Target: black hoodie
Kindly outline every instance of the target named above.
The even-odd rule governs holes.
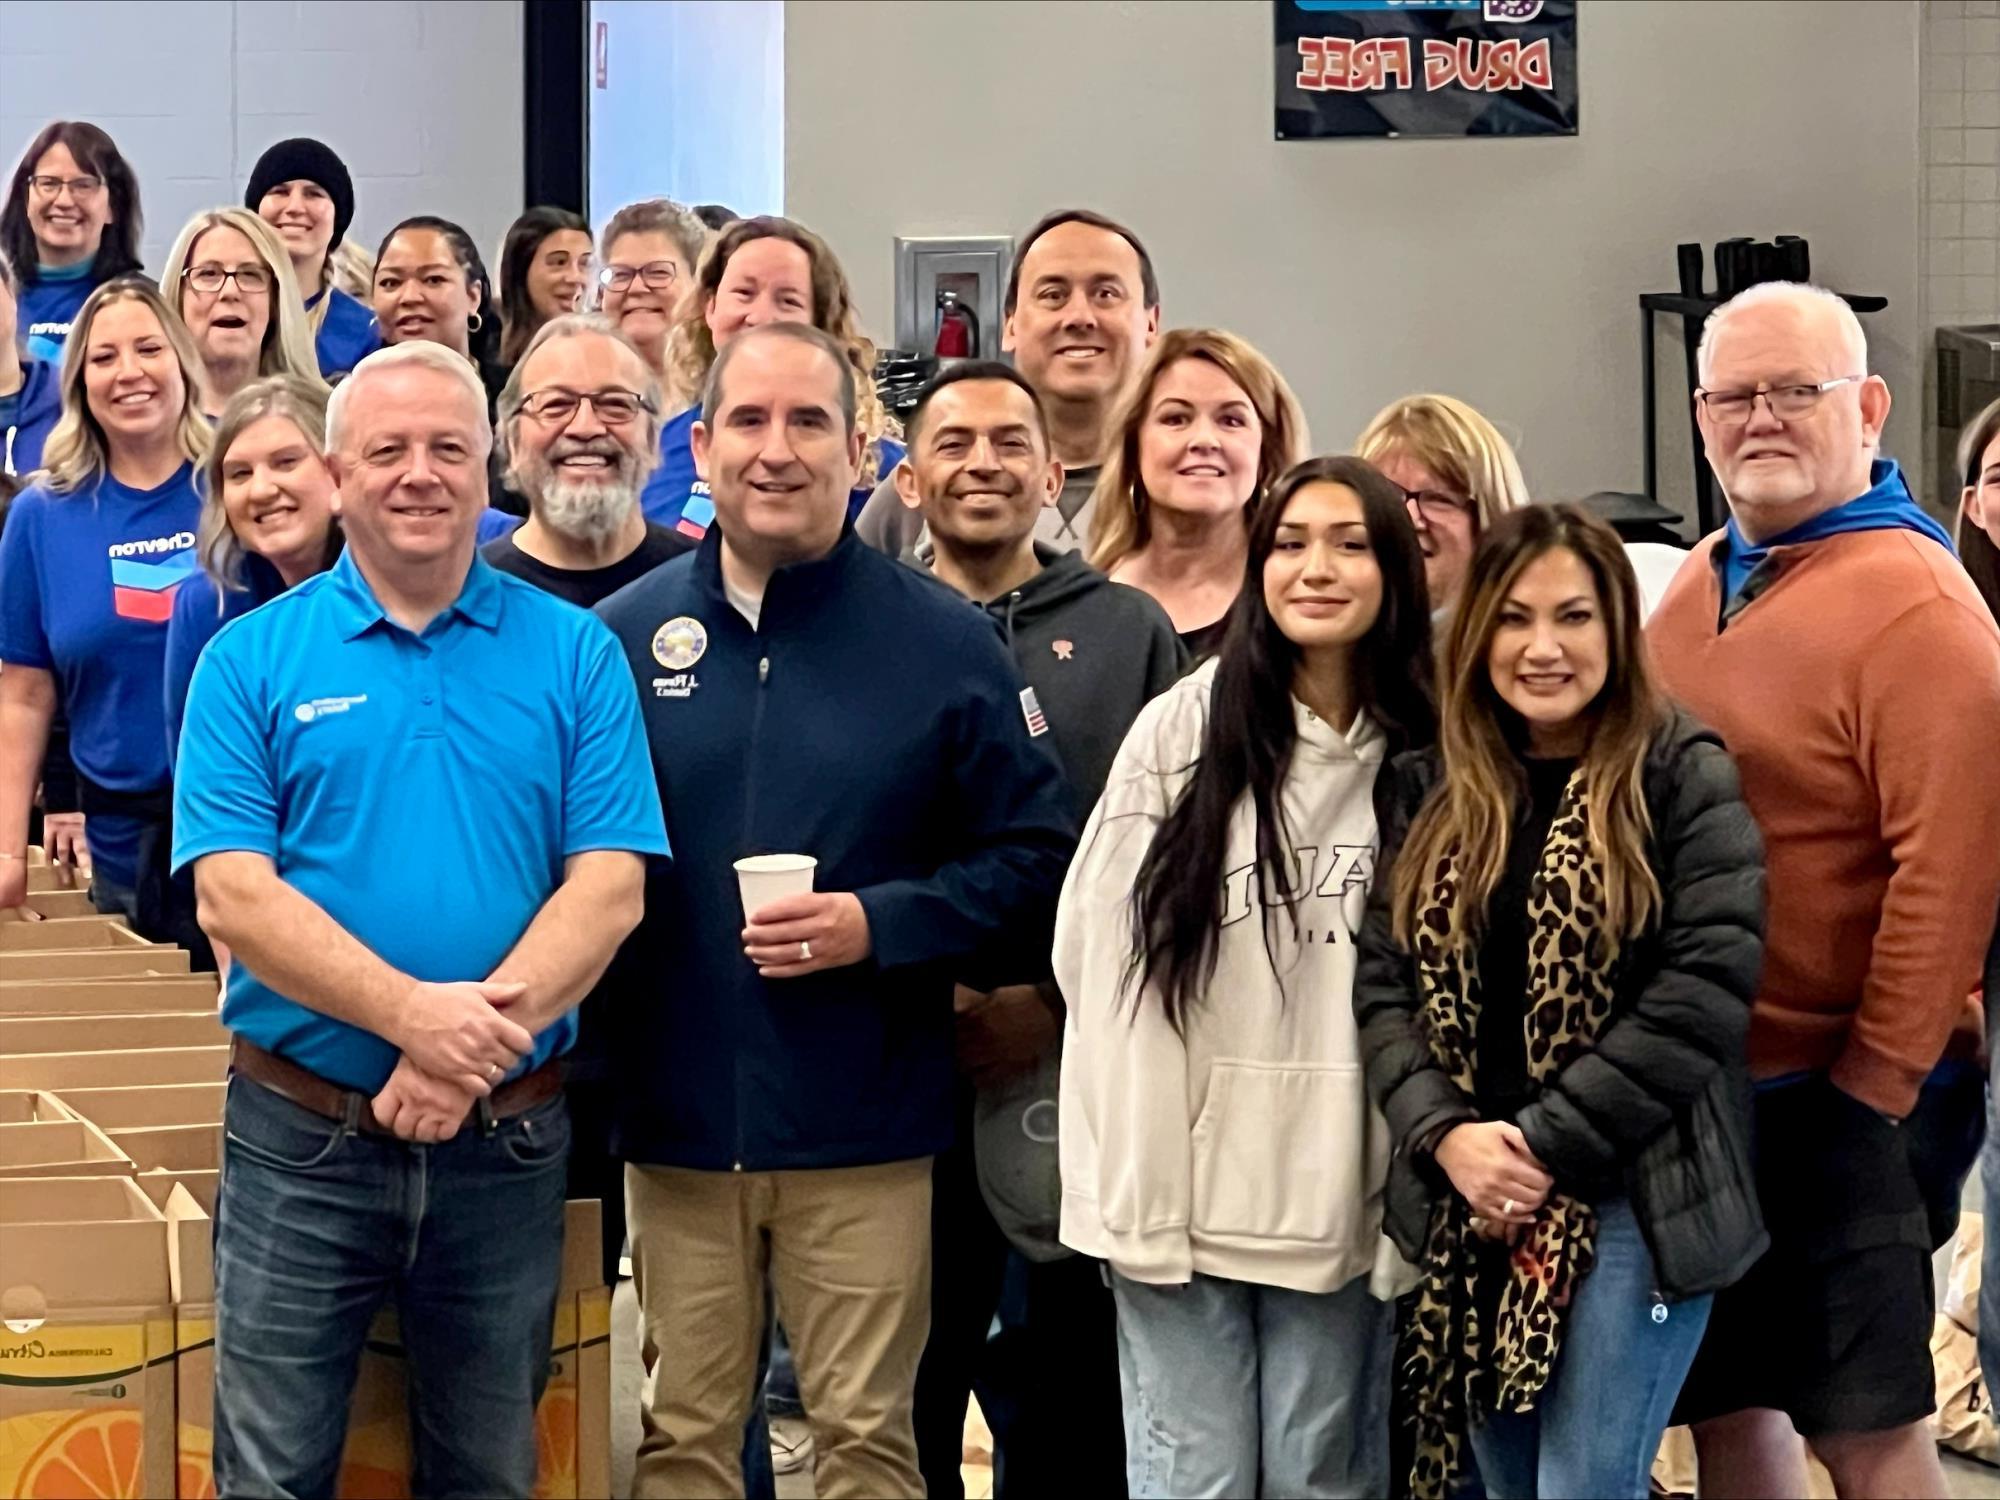
[[[1034,543],[1042,570],[1018,588],[984,606],[1004,629],[1007,645],[1041,709],[1074,794],[1079,822],[1087,817],[1101,794],[1114,758],[1141,707],[1182,677],[1190,661],[1164,610],[1146,593],[1108,579],[1076,554]],[[932,554],[928,542],[917,551],[917,565],[928,569]]]

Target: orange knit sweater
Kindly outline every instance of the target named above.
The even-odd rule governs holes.
[[[1722,734],[1739,765],[1744,793],[1766,841],[1770,879],[1766,965],[1750,1028],[1749,1061],[1756,1078],[1825,1069],[1844,1090],[1894,1117],[1907,1115],[1976,984],[2000,905],[2000,632],[1957,561],[1935,542],[1906,530],[1844,533],[1773,552],[1771,582],[1720,629],[1720,580],[1713,558],[1719,535],[1704,540],[1674,580],[1648,627],[1653,661],[1665,689]]]

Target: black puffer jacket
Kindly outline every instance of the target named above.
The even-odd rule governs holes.
[[[1565,1189],[1587,1198],[1609,1191],[1627,1192],[1652,1250],[1663,1295],[1680,1299],[1719,1289],[1739,1279],[1767,1246],[1750,1159],[1750,1101],[1744,1043],[1764,950],[1765,876],[1761,838],[1741,795],[1735,767],[1716,735],[1678,712],[1656,740],[1645,769],[1645,793],[1654,828],[1651,855],[1664,895],[1664,916],[1644,938],[1627,944],[1617,963],[1615,1009],[1595,1047],[1560,1070],[1515,1121],[1535,1154]],[[1442,774],[1439,752],[1431,750],[1400,756],[1390,765],[1377,878],[1360,942],[1355,1002],[1369,1085],[1394,1138],[1385,1228],[1412,1260],[1422,1245],[1432,1199],[1450,1187],[1425,1152],[1447,1124],[1478,1119],[1478,1109],[1435,1062],[1422,1028],[1414,960],[1394,943],[1389,898],[1391,868],[1411,822]]]

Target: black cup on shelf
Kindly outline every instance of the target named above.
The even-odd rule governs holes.
[[[1732,298],[1754,282],[1754,244],[1748,237],[1734,237],[1716,242],[1714,249],[1714,257],[1716,276],[1716,296],[1725,300]]]
[[[1697,298],[1703,296],[1704,268],[1704,253],[1702,245],[1698,243],[1681,243],[1676,249],[1679,289],[1682,296]]]
[[[1775,242],[1781,256],[1783,279],[1804,284],[1810,280],[1809,242],[1802,237],[1793,235],[1778,235]]]

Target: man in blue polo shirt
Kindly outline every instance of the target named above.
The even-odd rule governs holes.
[[[416,1493],[527,1495],[536,1481],[533,1411],[544,1382],[560,1261],[568,1123],[554,1061],[575,1039],[573,1009],[641,915],[645,856],[666,854],[664,828],[629,676],[612,635],[587,614],[485,564],[473,552],[491,436],[473,369],[443,347],[415,341],[368,357],[335,392],[327,429],[348,547],[337,567],[224,628],[209,645],[192,683],[178,765],[174,865],[193,868],[204,927],[235,954],[222,1018],[235,1034],[216,1240],[217,1359],[214,1462],[222,1494],[332,1494],[358,1356],[372,1315],[393,1295],[410,1361]]]

